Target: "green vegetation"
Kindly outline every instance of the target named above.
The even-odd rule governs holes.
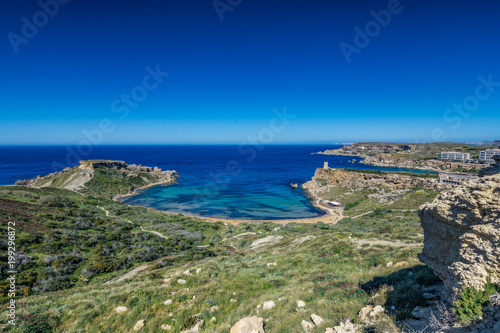
[[[154,181],[148,173],[140,173],[136,176],[131,177],[127,177],[120,173],[119,173],[112,169],[102,168],[96,168],[92,179],[85,184],[85,188],[81,192],[87,195],[99,197],[113,198],[118,195],[122,195],[132,192],[135,188],[142,187]],[[146,178],[148,182],[145,181]]]
[[[302,332],[301,323],[314,313],[325,319],[325,324],[308,332],[318,333],[347,319],[358,321],[357,314],[365,305],[383,305],[387,310],[377,327],[366,328],[371,332],[395,331],[395,321],[408,318],[416,305],[425,305],[424,288],[441,282],[429,269],[418,262],[417,255],[422,249],[422,230],[415,210],[423,203],[431,200],[438,192],[420,189],[396,191],[381,187],[360,189],[335,186],[322,196],[344,203],[350,216],[335,225],[321,223],[280,225],[265,221],[235,225],[207,222],[200,219],[165,213],[141,207],[133,207],[108,199],[113,195],[125,193],[144,182],[143,176],[129,177],[109,168],[98,168],[81,193],[51,187],[35,188],[16,186],[0,186],[0,219],[4,233],[7,221],[16,221],[16,239],[19,256],[16,303],[19,322],[15,332],[131,332],[137,320],[145,320],[145,326],[140,332],[160,332],[162,324],[172,326],[171,332],[181,332],[194,324],[197,318],[205,320],[203,332],[226,332],[242,317],[256,315],[265,319],[266,332]],[[1,258],[0,305],[6,306],[8,289],[6,258]],[[262,310],[264,301],[273,301],[277,306],[271,310]],[[119,306],[128,307],[126,312],[119,314],[114,310]],[[7,253],[5,240],[0,240],[2,253]],[[305,308],[297,309],[298,299],[306,303]],[[5,315],[0,321],[0,325],[7,323]]]
[[[462,287],[462,291],[458,300],[454,303],[453,312],[458,318],[462,322],[466,324],[476,321],[482,318],[483,312],[483,308],[489,304],[489,297],[497,292],[497,287],[490,282],[485,285],[484,290],[478,290],[472,287]]]
[[[103,281],[132,268],[140,263],[153,261],[161,257],[170,256],[169,264],[202,256],[213,255],[196,246],[203,244],[208,244],[213,235],[221,228],[221,224],[196,221],[181,215],[169,215],[142,208],[130,209],[125,205],[108,200],[81,196],[71,191],[46,188],[37,189],[12,186],[2,188],[2,196],[0,200],[0,218],[3,222],[16,221],[16,236],[18,257],[18,275],[17,285],[24,295],[53,291],[84,285],[92,281]],[[0,297],[4,297],[8,288],[7,273],[7,245],[4,240],[0,245],[3,254],[0,263]],[[119,212],[116,208],[117,215],[108,216],[97,206],[114,208],[118,206],[127,207]],[[149,229],[168,233],[168,241],[151,233],[141,231],[139,226]],[[2,223],[0,228],[6,233],[8,224]],[[131,218],[135,219],[133,223],[127,222]]]
[[[269,223],[246,223],[235,226],[221,226],[220,234],[223,238],[205,249],[217,254],[191,261],[177,262],[173,265],[152,265],[133,279],[109,285],[90,282],[71,289],[22,297],[20,311],[22,315],[37,313],[43,310],[53,323],[57,323],[57,332],[85,330],[92,332],[106,332],[129,331],[138,320],[145,320],[144,332],[158,332],[160,325],[172,325],[172,332],[180,332],[186,328],[196,313],[205,321],[204,332],[229,332],[228,325],[232,325],[243,316],[257,315],[266,319],[266,332],[300,332],[301,322],[314,313],[325,319],[325,325],[309,332],[324,332],[324,327],[331,327],[348,318],[353,319],[363,306],[377,302],[387,307],[394,306],[396,310],[388,314],[394,318],[403,318],[408,308],[415,304],[422,304],[422,286],[427,285],[433,279],[421,277],[433,274],[418,262],[416,255],[421,248],[413,246],[359,246],[345,233],[336,231],[336,226],[323,224],[312,225],[296,224],[280,226]],[[275,238],[259,247],[252,246],[252,242],[270,236]],[[261,308],[264,301],[275,301],[275,309],[265,311]],[[116,315],[114,308],[126,305],[128,312]],[[386,267],[389,261],[404,263],[402,267]],[[297,309],[296,300],[303,300],[307,306],[302,309]],[[247,241],[240,250],[237,246],[243,240]],[[374,295],[384,293],[386,300]],[[185,284],[177,283],[178,279],[186,280]],[[172,304],[163,304],[168,299],[172,299]],[[192,276],[182,274],[189,269]],[[440,281],[434,277],[433,284]],[[209,320],[216,316],[216,322]],[[276,262],[276,266],[266,265]]]

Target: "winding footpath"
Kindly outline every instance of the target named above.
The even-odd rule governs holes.
[[[141,231],[151,233],[157,235],[157,236],[168,240],[169,238],[159,232],[151,230],[147,230],[143,228],[143,227],[139,225],[139,229],[140,227]],[[118,217],[116,216],[110,215],[110,212],[103,207],[97,206],[96,207],[104,211],[106,217]],[[129,220],[125,220],[129,223],[131,223],[133,222]]]
[[[121,276],[115,279],[105,282],[105,284],[116,283],[123,281],[127,279],[132,278],[138,274],[139,273],[149,268],[151,264],[147,263],[142,265],[135,268]],[[168,239],[168,237],[156,231],[148,230],[142,228],[144,227],[140,226],[138,227],[142,230],[140,231],[151,233],[156,235],[164,239]],[[114,215],[111,215],[109,211],[104,208],[105,207],[95,206],[98,208],[104,211],[106,217],[111,217]],[[129,220],[125,220],[129,223],[133,223]]]

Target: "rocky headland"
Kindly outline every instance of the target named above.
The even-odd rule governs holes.
[[[157,167],[150,167],[132,164],[127,164],[123,161],[103,160],[89,160],[87,161],[80,161],[80,165],[73,168],[69,167],[59,172],[52,173],[45,176],[38,176],[32,179],[16,181],[16,185],[38,188],[51,187],[70,190],[84,193],[96,175],[100,175],[105,173],[107,178],[112,178],[117,182],[127,187],[128,190],[116,194],[119,195],[126,195],[134,193],[137,189],[160,184],[171,184],[176,182],[179,174],[175,171],[164,171]]]

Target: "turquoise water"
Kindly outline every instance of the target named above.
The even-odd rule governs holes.
[[[47,147],[0,147],[0,185],[12,184],[18,179],[27,179],[57,171],[54,167],[77,166],[79,159],[108,159],[123,160],[130,164],[141,164],[147,166],[157,166],[165,170],[176,170],[181,176],[178,185],[170,187],[159,186],[142,191],[139,195],[123,199],[127,204],[151,207],[162,210],[200,216],[240,219],[276,219],[316,217],[322,215],[322,211],[313,207],[302,191],[292,189],[290,183],[302,184],[311,179],[316,169],[322,167],[326,160],[331,168],[350,168],[376,170],[405,171],[409,170],[373,167],[357,163],[347,163],[354,157],[319,155],[312,155],[311,153],[339,147],[328,145],[306,145],[232,146],[177,146],[94,146],[90,154],[82,156],[73,156],[78,147],[53,146]]]
[[[229,186],[216,194],[212,193],[206,194],[204,186],[193,184],[180,183],[183,184],[170,187],[157,186],[143,191],[139,195],[122,200],[129,204],[155,208],[161,210],[197,216],[204,216],[222,218],[247,219],[276,219],[316,217],[324,214],[322,211],[312,206],[301,189],[293,189],[289,186],[282,185],[276,186],[262,186],[257,189],[245,191],[241,186]]]

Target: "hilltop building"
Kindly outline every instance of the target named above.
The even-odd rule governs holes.
[[[495,156],[500,155],[500,149],[487,149],[485,150],[480,152],[480,155],[479,160],[485,162],[489,163],[493,163],[496,161],[492,158]]]
[[[442,152],[437,154],[437,159],[439,160],[456,161],[460,161],[465,162],[471,159],[471,157],[469,153],[451,152]]]
[[[84,169],[94,169],[100,167],[111,167],[126,168],[127,166],[125,162],[124,161],[106,160],[82,160],[84,161],[80,161],[81,166],[80,167]]]
[[[458,174],[444,173],[440,173],[438,183],[441,184],[446,184],[454,186],[456,186],[460,185],[466,181],[471,180],[478,180],[478,177],[476,176],[465,174]]]

